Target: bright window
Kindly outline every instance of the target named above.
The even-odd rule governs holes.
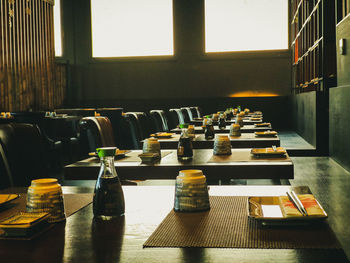
[[[173,55],[173,29],[172,0],[91,0],[92,41],[92,57],[121,57],[144,56],[169,55]]]
[[[288,49],[288,0],[205,0],[205,48],[206,52],[250,51],[253,50],[269,50]]]
[[[54,30],[55,48],[55,56],[62,56],[62,46],[61,27],[61,21],[60,4],[60,0],[55,0],[54,11]]]

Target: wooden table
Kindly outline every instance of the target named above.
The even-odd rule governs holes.
[[[257,131],[267,131],[272,129],[272,127],[271,126],[265,127],[257,127],[254,125],[245,125],[240,129],[241,131],[241,133],[253,133]],[[224,128],[226,129],[218,129],[220,128],[216,125],[215,124],[214,129],[215,133],[229,133],[230,131],[230,125],[228,125]],[[204,133],[204,129],[203,128],[199,126],[195,126],[195,133],[198,134],[202,134]],[[172,129],[170,132],[178,134],[181,134],[182,129],[178,128],[174,128],[176,129]]]
[[[126,212],[124,217],[112,222],[98,222],[93,219],[92,203],[68,218],[65,223],[60,223],[37,238],[30,241],[18,241],[0,240],[0,257],[5,262],[31,262],[35,263],[76,262],[148,262],[152,263],[165,262],[244,262],[264,263],[269,262],[295,262],[322,263],[335,262],[340,263],[348,261],[343,249],[228,249],[206,248],[143,248],[144,243],[166,216],[173,207],[174,197],[174,186],[123,186],[126,205]],[[265,196],[282,195],[289,190],[289,186],[211,186],[209,195]],[[73,193],[82,192],[80,188],[63,187],[63,193]],[[91,192],[93,190],[83,189]]]
[[[259,148],[270,147],[273,145],[280,146],[280,140],[278,136],[274,137],[258,137],[253,133],[242,133],[241,136],[237,136],[233,137],[228,134],[219,134],[222,135],[227,135],[230,139],[232,148]],[[192,144],[194,149],[213,149],[214,143],[214,139],[206,140],[204,134],[196,134],[194,139],[192,140]],[[177,149],[180,136],[179,134],[174,134],[171,138],[163,139],[157,139],[160,143],[162,149]],[[214,135],[217,136],[219,135]]]
[[[138,150],[133,151],[127,155],[132,157],[128,158],[115,160],[116,171],[121,179],[139,180],[150,179],[175,179],[178,174],[179,170],[190,169],[198,169],[203,170],[209,181],[236,179],[290,179],[294,178],[294,170],[292,161],[288,155],[284,158],[272,158],[257,159],[251,156],[250,149],[232,149],[232,157],[235,161],[226,162],[224,156],[214,156],[219,159],[213,159],[213,150],[206,149],[192,151],[194,154],[193,159],[187,162],[180,162],[177,158],[177,150],[162,150],[162,154],[166,153],[170,153],[161,159],[159,163],[149,164],[142,163],[140,158],[136,157],[142,152]],[[100,167],[99,158],[92,157],[64,167],[64,178],[67,180],[96,180]]]

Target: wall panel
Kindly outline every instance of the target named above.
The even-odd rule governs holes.
[[[5,111],[48,110],[61,105],[64,99],[66,86],[66,70],[65,66],[55,64],[54,59],[54,50],[53,1],[45,0],[0,0],[0,31],[1,35],[0,42],[0,110]]]

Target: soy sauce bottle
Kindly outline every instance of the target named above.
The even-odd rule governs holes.
[[[225,118],[223,114],[221,114],[219,119],[218,124],[219,129],[224,130],[226,127],[226,123]]]
[[[210,119],[207,124],[205,128],[205,129],[204,133],[205,137],[206,140],[213,139],[215,135],[213,124],[212,120]]]
[[[192,159],[193,155],[192,139],[190,137],[187,129],[180,125],[180,126],[182,129],[181,135],[179,141],[177,151],[177,156],[179,160],[188,160]]]
[[[94,217],[104,220],[110,220],[124,215],[125,211],[125,204],[123,191],[118,177],[114,165],[114,158],[116,150],[116,147],[104,147],[96,149],[99,157],[101,161],[101,166],[95,188],[93,200],[93,209]]]

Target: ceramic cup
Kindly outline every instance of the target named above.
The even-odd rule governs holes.
[[[160,145],[159,141],[155,138],[147,138],[149,139],[145,139],[143,145],[143,153],[156,153],[160,155],[158,156],[161,156],[161,152]]]
[[[241,136],[241,135],[240,126],[241,128],[240,124],[231,124],[230,129],[230,136]]]
[[[66,218],[65,213],[63,197],[61,186],[56,179],[52,178],[44,178],[40,179],[32,180],[31,185],[28,189],[27,194],[27,199],[26,208],[27,212],[48,212],[51,214],[48,220],[50,223],[63,221]]]
[[[201,170],[181,170],[178,175],[176,179],[175,197],[174,204],[174,210],[178,212],[192,212],[209,210],[210,208],[208,189],[206,181],[206,178]]]
[[[229,137],[226,135],[219,135],[215,137],[214,143],[213,154],[216,155],[230,155],[232,154],[231,149],[231,143]]]

